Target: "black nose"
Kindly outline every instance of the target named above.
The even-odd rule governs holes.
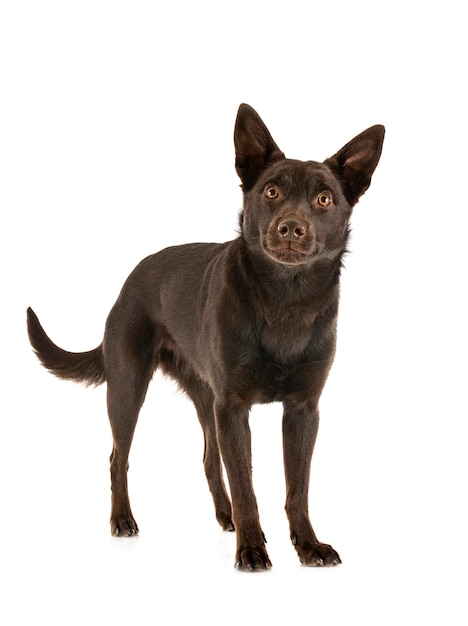
[[[281,221],[278,225],[278,232],[282,238],[289,238],[290,240],[297,239],[303,239],[306,233],[306,229],[305,225],[296,219],[290,218]]]

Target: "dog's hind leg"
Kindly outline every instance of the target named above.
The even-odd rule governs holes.
[[[234,531],[231,503],[223,480],[221,458],[217,438],[213,404],[214,400],[211,388],[194,373],[183,358],[174,342],[167,342],[163,349],[159,353],[159,362],[164,372],[175,379],[180,387],[192,401],[196,409],[199,421],[202,427],[204,436],[204,452],[203,461],[205,473],[214,504],[216,517],[223,530]]]
[[[217,440],[213,404],[213,396],[211,390],[200,389],[195,393],[191,393],[190,396],[196,408],[198,417],[204,433],[204,456],[203,458],[204,468],[210,491],[212,495],[215,507],[216,517],[223,530],[234,531],[234,526],[232,520],[232,511],[231,504],[226,489],[222,475],[222,470],[221,459]]]
[[[127,477],[128,467],[128,457],[139,412],[144,396],[144,391],[140,389],[135,391],[128,386],[119,387],[115,385],[108,385],[108,410],[113,436],[113,447],[110,459],[111,485],[112,492],[111,531],[114,536],[130,536],[138,533],[138,527],[131,510],[128,493]]]
[[[104,347],[104,354],[108,388],[107,393],[108,412],[113,436],[113,448],[110,460],[112,498],[111,521],[111,531],[114,536],[129,536],[138,534],[138,527],[131,510],[128,492],[127,478],[129,453],[138,416],[146,394],[147,388],[155,367],[153,348],[154,342],[152,333],[149,328],[138,328],[134,325],[131,332],[118,329],[109,334],[111,338],[105,338]]]

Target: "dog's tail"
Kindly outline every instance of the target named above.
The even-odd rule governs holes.
[[[27,314],[27,325],[30,342],[36,354],[43,366],[56,376],[60,378],[82,383],[88,386],[96,386],[105,382],[105,376],[102,352],[102,345],[91,351],[79,353],[68,352],[55,345],[45,332],[33,310],[28,307]]]

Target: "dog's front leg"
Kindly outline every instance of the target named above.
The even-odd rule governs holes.
[[[248,421],[249,417],[249,409],[241,408],[234,403],[215,403],[215,411],[218,442],[228,476],[231,493],[233,512],[233,520],[236,532],[237,544],[236,559],[235,564],[238,569],[249,571],[270,569],[271,565],[265,546],[266,541],[260,525],[257,503],[253,489],[251,465],[251,435]]]
[[[316,403],[309,400],[300,402],[291,400],[284,402],[283,429],[283,445],[287,495],[286,500],[286,512],[289,520],[291,538],[302,564],[312,566],[335,565],[341,563],[338,553],[329,545],[321,543],[317,540],[309,518],[308,507],[308,495],[311,459],[318,429],[319,415]]]

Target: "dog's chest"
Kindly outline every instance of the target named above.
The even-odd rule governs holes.
[[[316,320],[316,313],[306,307],[291,307],[291,309],[285,308],[283,310],[273,311],[263,315],[258,322],[258,339],[261,350],[270,356],[273,361],[280,362],[295,360],[307,350],[318,330]]]
[[[300,390],[305,388],[307,379],[310,377],[309,368],[304,364],[293,363],[285,364],[279,364],[268,357],[264,357],[260,359],[247,370],[244,371],[247,396],[251,396],[253,403],[265,403],[282,400],[287,396]]]
[[[290,395],[305,392],[312,385],[315,378],[321,379],[323,372],[328,371],[329,365],[333,357],[335,341],[335,320],[328,320],[324,323],[312,313],[300,322],[294,316],[273,320],[265,321],[255,334],[255,340],[250,339],[244,346],[239,345],[240,351],[237,356],[243,355],[237,364],[235,378],[243,392],[256,403],[279,401]]]

